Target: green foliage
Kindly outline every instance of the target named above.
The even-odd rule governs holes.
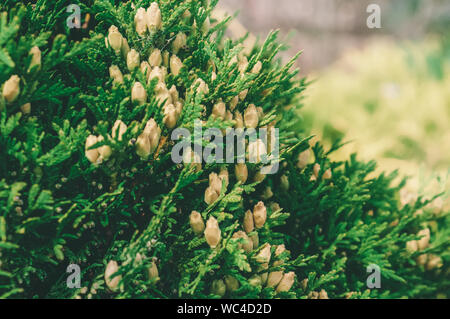
[[[297,111],[301,106],[301,95],[307,84],[292,68],[295,58],[284,67],[276,56],[285,47],[277,42],[277,32],[270,33],[266,40],[245,53],[249,65],[241,72],[236,57],[243,58],[244,38],[235,41],[225,38],[226,22],[211,20],[211,28],[203,28],[217,1],[159,1],[163,23],[162,29],[139,37],[133,22],[137,8],[150,6],[150,1],[123,2],[108,0],[96,0],[83,6],[93,19],[85,31],[69,30],[64,27],[66,1],[43,1],[25,8],[6,1],[0,8],[5,11],[0,20],[0,84],[16,73],[20,78],[21,93],[13,103],[2,102],[0,126],[0,298],[218,298],[211,290],[212,282],[232,276],[240,283],[237,291],[228,289],[225,296],[232,298],[307,298],[312,291],[326,290],[330,297],[341,298],[354,291],[353,297],[435,297],[449,292],[448,214],[434,215],[423,198],[404,206],[399,205],[398,192],[403,185],[392,186],[394,175],[371,176],[376,163],[360,163],[353,155],[348,162],[332,162],[330,153],[341,146],[336,144],[326,153],[318,143],[313,147],[315,160],[322,168],[315,181],[311,180],[314,162],[301,171],[296,165],[299,152],[309,148],[307,133],[293,130],[300,125]],[[243,113],[251,103],[263,108],[260,126],[275,123],[280,130],[281,171],[260,181],[252,182],[260,166],[248,163],[249,180],[241,184],[234,175],[234,164],[204,164],[199,171],[194,166],[173,164],[171,157],[171,130],[165,126],[163,108],[154,93],[156,80],[147,82],[140,67],[128,73],[126,60],[106,45],[104,39],[111,25],[115,25],[144,61],[155,48],[173,53],[172,44],[178,32],[187,34],[186,44],[177,54],[184,66],[178,75],[168,73],[165,80],[168,88],[175,85],[184,105],[176,126],[192,130],[194,119],[205,120],[205,127],[229,128],[235,121],[210,118],[213,106],[220,98],[229,106],[241,92],[248,89],[246,97],[238,102],[235,110]],[[259,245],[247,253],[240,247],[245,241],[232,237],[242,226],[245,212],[256,205],[268,186],[274,191],[270,202],[266,197],[267,220],[263,227],[248,233],[259,237]],[[415,235],[424,227],[432,228],[430,245],[424,252],[440,256],[444,264],[438,269],[426,270],[415,262],[418,254],[405,251],[406,242],[421,238]],[[151,117],[162,130],[157,150],[146,161],[137,156],[134,143]],[[211,216],[218,220],[222,239],[215,248],[210,248],[203,235],[195,235],[189,224],[189,214],[197,210],[206,222]],[[279,292],[265,285],[254,284],[251,278],[275,271],[295,272],[297,280],[289,291]],[[203,198],[209,174],[226,168],[229,173],[229,185],[222,184],[220,198],[208,205]],[[85,142],[89,134],[100,135],[105,139],[89,148],[110,147],[113,155],[101,163],[92,164],[85,155]],[[382,289],[366,290],[366,267],[374,262],[382,268]],[[66,268],[70,264],[80,265],[82,289],[68,289]],[[120,265],[114,276],[119,279],[117,290],[108,289],[104,275],[106,266],[112,259]],[[139,80],[148,94],[147,102],[139,105],[131,100],[131,88]],[[42,52],[42,65],[30,69],[30,49],[37,45]],[[271,245],[271,262],[264,270],[257,257],[267,243]],[[129,126],[121,139],[109,136],[117,119]],[[124,74],[122,83],[113,83],[108,70],[114,63]],[[207,94],[199,92],[196,82],[200,78],[210,87]],[[152,264],[157,266],[159,279],[148,275]],[[20,112],[24,103],[31,103],[31,113]],[[321,179],[327,167],[331,169],[332,179]],[[288,176],[289,186],[279,184],[282,175]],[[278,255],[275,249],[284,244],[288,250]],[[250,72],[259,61],[262,67],[260,72]],[[307,277],[307,285],[299,283]],[[423,208],[423,214],[414,214]]]

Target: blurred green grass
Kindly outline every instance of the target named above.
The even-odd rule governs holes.
[[[338,61],[319,73],[311,75],[315,80],[308,91],[304,107],[301,112],[304,118],[304,128],[316,135],[327,144],[341,138],[351,142],[335,154],[336,159],[346,159],[350,153],[357,153],[359,158],[365,160],[377,159],[379,165],[379,169],[385,171],[399,170],[401,174],[413,176],[408,187],[415,192],[424,187],[425,177],[440,177],[439,181],[430,186],[430,191],[450,190],[450,184],[447,180],[450,169],[450,43],[437,36],[418,42],[403,42],[397,43],[392,40],[380,39],[372,42],[364,48],[350,50]]]

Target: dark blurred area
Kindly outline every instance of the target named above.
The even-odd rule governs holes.
[[[395,39],[420,39],[429,33],[438,33],[444,36],[450,29],[450,0],[309,0],[222,0],[218,3],[220,8],[231,14],[238,12],[237,20],[249,31],[263,39],[271,29],[280,29],[281,35],[288,36],[288,42],[291,46],[290,50],[284,53],[287,58],[300,50],[304,50],[301,60],[302,73],[306,74],[313,70],[321,69],[337,59],[347,49],[362,47],[370,40],[376,37],[387,37]],[[368,29],[366,22],[370,14],[366,11],[369,4],[378,4],[381,9],[381,29]]]

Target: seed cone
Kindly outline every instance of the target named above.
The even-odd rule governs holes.
[[[215,248],[217,246],[220,241],[221,237],[221,231],[218,224],[217,220],[213,217],[212,216],[208,219],[204,233],[206,241],[211,248]]]
[[[127,125],[120,120],[116,120],[116,121],[113,126],[112,131],[112,138],[115,139],[117,135],[117,137],[118,141],[122,141],[123,134],[127,131]],[[117,134],[118,132],[118,136]]]
[[[218,199],[219,195],[212,187],[207,187],[204,194],[204,200],[206,204],[210,205],[216,201]]]
[[[430,238],[430,230],[427,228],[418,232],[417,236],[422,236],[422,238],[417,241],[417,245],[419,250],[423,250],[427,248],[429,244]]]
[[[30,69],[36,66],[38,66],[38,70],[40,68],[41,64],[41,52],[39,48],[40,47],[35,46],[30,50],[30,54],[32,57],[29,68]]]
[[[134,49],[132,49],[128,52],[127,57],[127,67],[130,72],[139,67],[140,63],[140,56],[138,52]]]
[[[276,271],[274,272],[270,272],[268,276],[267,283],[267,287],[271,287],[272,288],[277,286],[280,282],[283,277],[283,271]]]
[[[151,145],[150,140],[148,134],[147,134],[143,132],[141,135],[139,135],[136,141],[136,151],[137,155],[144,159],[148,158],[151,153]]]
[[[239,247],[243,249],[244,249],[244,251],[248,253],[252,251],[253,249],[253,243],[249,238],[245,232],[241,231],[236,231],[238,232],[234,233],[232,237],[236,239],[242,238],[244,239],[242,245],[240,242]]]
[[[232,292],[238,289],[240,285],[239,286],[239,281],[235,278],[229,275],[225,276],[225,283],[227,290],[228,291]]]
[[[211,289],[211,293],[215,295],[220,295],[218,296],[222,297],[225,295],[226,291],[226,286],[222,279],[218,279],[220,280],[214,280],[212,283]]]
[[[319,299],[319,293],[315,291],[311,291],[308,295],[308,299]]]
[[[411,252],[409,253],[413,253],[417,251],[418,251],[418,245],[416,240],[411,240],[406,243],[406,247],[407,251]]]
[[[227,109],[225,116],[225,120],[228,121],[232,121],[233,119],[233,114],[228,110]]]
[[[441,268],[443,266],[443,262],[441,257],[436,255],[429,254],[428,257],[428,259],[426,265],[426,269],[429,271],[437,268]]]
[[[196,211],[192,211],[190,215],[190,225],[195,234],[198,235],[202,233],[205,229],[205,225],[201,215],[200,213]]]
[[[154,261],[153,260],[148,270],[149,279],[154,280],[155,282],[159,280],[159,274],[158,269]]]
[[[269,263],[271,258],[271,248],[270,244],[266,243],[256,257],[256,260],[257,262],[262,264]]]
[[[152,79],[157,78],[159,83],[156,89],[159,92],[164,91],[168,91],[166,86],[164,82],[165,82],[165,73],[163,67],[157,66],[155,66],[150,73],[149,77],[149,81],[154,80]]]
[[[235,166],[235,173],[237,180],[241,182],[241,183],[245,183],[247,180],[248,176],[248,172],[247,167],[245,163],[237,163]]]
[[[177,110],[173,104],[169,104],[164,106],[164,116],[163,121],[165,125],[168,129],[172,129],[176,126],[178,119],[178,114]]]
[[[267,217],[267,210],[263,202],[261,201],[254,206],[253,213],[255,227],[258,229],[263,227],[266,221]]]
[[[148,29],[153,32],[158,30],[161,29],[162,25],[162,21],[161,12],[159,6],[156,2],[153,2],[147,10],[148,19],[147,21]]]
[[[261,172],[259,169],[255,174],[253,178],[253,181],[256,182],[262,182],[266,177],[266,175],[261,173]]]
[[[244,122],[242,114],[238,111],[235,111],[234,116],[235,126],[233,127],[238,128],[244,128]]]
[[[224,102],[220,101],[213,106],[212,115],[213,117],[218,118],[225,119],[226,111],[226,106]]]
[[[8,103],[11,103],[15,101],[20,93],[20,88],[19,84],[20,82],[20,78],[16,75],[12,75],[4,84],[2,94],[5,99]]]
[[[120,51],[124,59],[126,59],[128,54],[130,50],[130,48],[127,39],[123,37],[122,39],[122,43]]]
[[[118,287],[118,285],[122,277],[121,275],[116,276],[112,278],[110,277],[115,273],[119,270],[119,269],[118,265],[116,261],[111,260],[107,265],[105,271],[105,276],[104,274],[105,282],[106,284],[111,291],[116,291]]]
[[[20,107],[20,108],[22,112],[22,113],[27,114],[29,114],[31,111],[31,103],[26,103],[24,104]]]
[[[261,61],[258,61],[254,66],[251,71],[251,73],[256,74],[258,74],[261,70],[262,69],[262,65]]]
[[[417,264],[422,265],[420,266],[425,266],[428,260],[428,255],[426,254],[421,254],[423,255],[419,255],[416,259]]]
[[[152,117],[146,124],[144,130],[148,135],[151,145],[151,152],[153,153],[157,148],[158,147],[161,135],[161,130],[154,119]]]
[[[166,85],[162,85],[158,84],[155,90],[157,91],[156,98],[158,104],[162,104],[163,108],[165,108],[172,104],[172,98],[169,92],[165,86]],[[168,112],[170,110],[164,110]]]
[[[112,25],[109,29],[107,39],[110,46],[115,52],[116,54],[120,54],[122,43],[123,38],[121,34],[116,26]]]
[[[252,232],[254,229],[254,220],[253,213],[249,210],[247,210],[244,216],[243,226],[245,231],[248,233]]]
[[[262,284],[262,280],[260,276],[256,275],[255,275],[251,277],[248,281],[250,285],[257,287],[257,286],[261,286]]]
[[[179,100],[179,94],[177,89],[175,85],[171,85],[173,86],[169,89],[169,93],[171,97],[173,102],[177,103],[178,101],[181,105],[181,102]]]
[[[286,251],[285,245],[283,244],[279,245],[278,245],[275,251],[275,256],[279,256],[280,255],[285,251]]]
[[[139,8],[136,13],[134,19],[134,20],[136,31],[140,37],[144,36],[147,31],[147,13],[145,9],[146,8]]]
[[[143,85],[139,82],[135,82],[132,89],[131,93],[131,97],[132,101],[137,103],[140,105],[145,104],[147,100],[147,93]]]
[[[148,77],[151,71],[151,67],[149,63],[146,61],[142,61],[140,65],[140,69],[143,74],[146,75],[147,80],[148,78]]]
[[[170,67],[171,73],[175,76],[179,75],[181,68],[182,70],[183,64],[182,62],[176,55],[172,55],[170,59]]]
[[[331,179],[332,175],[331,169],[328,169],[324,172],[323,177],[324,180]]]
[[[110,77],[113,79],[113,83],[118,84],[122,84],[123,82],[123,77],[122,73],[118,67],[119,66],[113,65],[109,68]]]
[[[232,98],[229,103],[229,108],[231,111],[235,111],[234,110],[238,104],[239,102],[239,96],[236,96]]]
[[[85,145],[85,155],[91,163],[96,163],[100,155],[97,149],[88,149],[97,143],[98,142],[97,137],[93,135],[89,135],[86,140]]]
[[[259,236],[257,232],[255,232],[251,235],[249,235],[250,239],[252,240],[254,249],[255,249],[259,247]]]
[[[186,46],[187,42],[187,37],[185,33],[179,32],[176,37],[172,44],[172,49],[174,53],[174,54],[178,54],[179,50],[185,46]]]
[[[258,113],[256,108],[254,104],[250,104],[247,108],[244,113],[244,122],[246,127],[249,128],[256,128],[258,125],[258,121],[259,121],[258,117]]]
[[[290,272],[285,274],[284,273],[283,277],[277,287],[276,290],[278,293],[281,292],[285,292],[289,291],[294,283],[295,279],[295,274],[294,272]]]
[[[162,58],[161,51],[158,49],[154,49],[150,55],[148,61],[151,67],[160,66],[162,62]]]
[[[211,173],[209,176],[209,186],[219,195],[220,195],[222,186],[222,181],[216,173]]]
[[[143,132],[139,136],[136,141],[136,152],[140,157],[145,159],[149,157],[149,155],[153,153],[158,147],[161,134],[161,130],[153,118],[147,122]]]
[[[302,170],[303,169],[308,165],[309,159],[311,153],[312,152],[308,149],[298,154],[298,156],[297,167]]]
[[[270,272],[268,278],[267,283],[267,287],[276,287],[280,282],[283,277],[283,271],[281,270],[279,271]],[[278,245],[274,253],[276,257],[280,256],[285,250],[286,252],[285,246],[283,243],[282,245]],[[273,262],[273,266],[279,266],[283,264],[283,260],[277,260]]]
[[[196,92],[200,94],[200,93],[204,94],[208,94],[209,92],[209,88],[207,84],[202,80],[204,79],[199,78],[193,83],[193,87],[196,87],[198,85]]]
[[[111,147],[107,145],[104,145],[98,148],[99,158],[102,162],[102,160],[106,160],[112,155],[112,151]],[[104,139],[102,135],[97,138],[97,142],[101,142],[105,140]]]
[[[249,143],[248,148],[248,156],[250,163],[259,163],[265,158],[263,157],[267,155],[267,151],[266,146],[262,140],[260,139],[256,139],[258,140]]]
[[[323,288],[319,293],[319,299],[329,299],[327,293]]]
[[[268,275],[268,274],[269,273],[261,271],[267,270],[269,266],[268,263],[264,263],[260,265],[259,265],[257,269],[258,272],[262,272],[262,273],[260,273],[261,280],[261,284],[264,285],[267,283]]]
[[[321,166],[319,165],[321,164],[316,163],[313,168],[313,173],[315,178],[318,178]]]

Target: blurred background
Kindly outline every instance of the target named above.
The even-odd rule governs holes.
[[[450,0],[221,0],[217,14],[239,14],[230,27],[232,35],[239,37],[248,31],[257,39],[263,40],[271,29],[279,29],[282,37],[291,46],[281,57],[286,60],[300,50],[304,51],[297,63],[302,75],[314,81],[306,92],[304,107],[300,113],[304,119],[303,128],[315,134],[327,144],[339,138],[351,142],[335,154],[335,159],[344,159],[356,151],[360,160],[377,159],[380,171],[399,169],[402,175],[413,176],[407,187],[413,193],[428,193],[432,191],[450,191],[450,151]],[[371,4],[378,4],[381,9],[381,29],[371,29],[367,27],[367,7]]]
[[[446,0],[220,0],[219,7],[231,14],[238,12],[238,20],[244,27],[255,35],[263,39],[271,29],[279,29],[282,35],[287,36],[292,33],[289,39],[292,48],[286,52],[286,56],[292,56],[300,50],[304,51],[301,61],[301,68],[305,74],[327,66],[338,58],[349,48],[361,48],[368,42],[375,38],[385,37],[397,40],[406,39],[415,39],[419,40],[431,32],[441,30],[443,33],[450,23],[450,1]],[[367,18],[370,14],[365,11],[370,4],[378,4],[381,9],[382,29],[368,29],[366,22]]]

